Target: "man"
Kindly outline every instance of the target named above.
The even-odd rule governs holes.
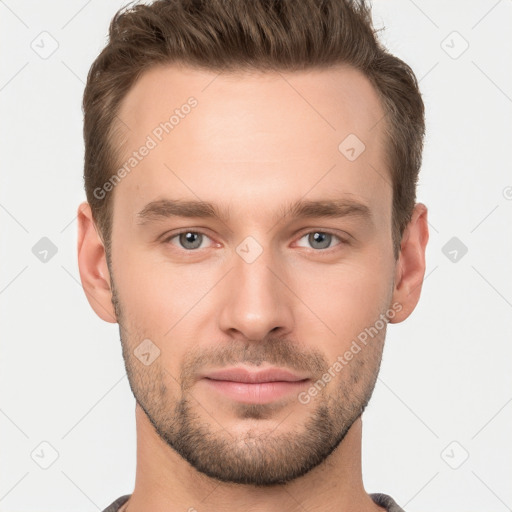
[[[369,8],[362,2],[335,0],[207,0],[161,0],[119,11],[111,22],[109,42],[90,69],[84,97],[85,183],[88,202],[79,206],[78,259],[83,286],[93,310],[105,321],[119,323],[126,372],[136,400],[137,462],[135,490],[108,506],[107,512],[220,511],[402,511],[392,497],[382,493],[367,494],[363,486],[361,464],[362,414],[372,394],[380,366],[387,325],[407,319],[418,302],[425,270],[425,250],[428,238],[427,208],[415,199],[424,132],[424,110],[416,79],[408,66],[390,54],[375,39]]]

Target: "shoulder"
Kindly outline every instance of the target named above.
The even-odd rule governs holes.
[[[103,512],[118,512],[119,508],[129,499],[131,495],[128,494],[121,497],[120,497],[110,504]]]
[[[405,512],[394,500],[391,496],[383,493],[371,493],[369,495],[375,503],[379,506],[384,508],[388,512]]]

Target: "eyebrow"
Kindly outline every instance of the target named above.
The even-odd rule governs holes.
[[[333,200],[300,200],[282,207],[273,220],[277,223],[288,217],[297,218],[333,218],[350,217],[359,218],[369,223],[373,222],[370,208],[365,204],[352,199],[335,199]],[[144,225],[148,223],[174,217],[199,218],[218,218],[224,223],[229,222],[229,212],[227,208],[220,208],[214,204],[209,202],[190,200],[160,199],[147,204],[137,215],[139,225]]]

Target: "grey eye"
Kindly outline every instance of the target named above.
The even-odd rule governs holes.
[[[189,250],[198,248],[201,246],[202,240],[203,235],[201,233],[193,232],[185,232],[178,235],[179,237],[179,242],[182,247]]]
[[[299,239],[298,245],[301,247],[311,248],[321,250],[330,248],[336,245],[340,245],[344,242],[340,237],[334,234],[328,232],[320,231],[312,231],[305,234]]]
[[[318,249],[324,249],[329,247],[331,243],[332,239],[332,235],[328,233],[320,232],[313,232],[308,235],[308,241],[313,248]]]

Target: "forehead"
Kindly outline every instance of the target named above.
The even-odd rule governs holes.
[[[300,197],[309,192],[327,195],[339,192],[369,199],[374,195],[388,202],[389,175],[385,165],[384,111],[377,93],[367,78],[357,70],[346,66],[294,72],[247,72],[225,73],[195,69],[180,65],[167,65],[153,68],[143,74],[123,99],[118,115],[119,119],[122,165],[143,146],[151,147],[116,188],[116,202],[127,196],[131,205],[139,210],[149,201],[165,195],[217,201],[226,196],[269,201],[274,195],[285,200]]]
[[[378,135],[381,130],[371,130],[384,116],[383,107],[376,91],[367,78],[360,71],[348,66],[337,66],[329,68],[290,72],[270,71],[239,71],[227,73],[192,68],[181,65],[160,65],[146,71],[132,87],[121,103],[119,117],[129,132],[124,134],[129,137],[141,132],[150,133],[157,124],[166,120],[192,97],[196,98],[199,108],[193,110],[201,115],[190,116],[192,120],[185,123],[172,135],[179,137],[180,131],[185,135],[187,126],[194,130],[197,137],[211,136],[216,132],[244,137],[237,128],[242,127],[270,132],[288,123],[287,133],[280,133],[280,140],[289,140],[291,131],[297,141],[300,135],[310,136],[316,133],[324,137],[335,134],[337,139],[347,130],[351,130],[362,138]],[[298,125],[292,126],[288,125],[295,120],[303,121]]]

